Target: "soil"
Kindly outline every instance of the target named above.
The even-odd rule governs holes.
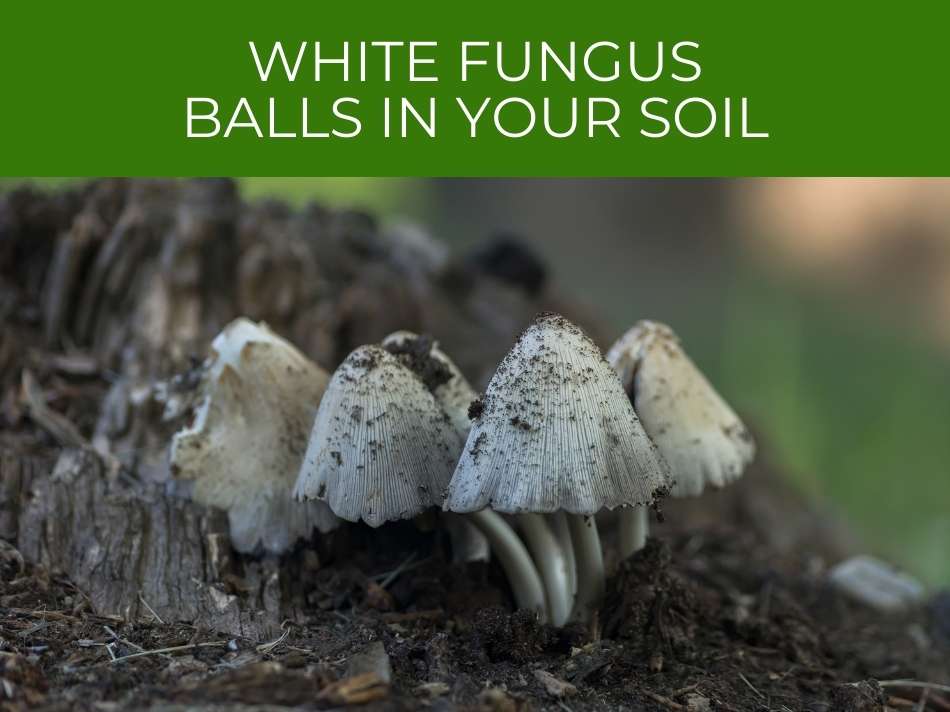
[[[387,344],[386,349],[391,353],[395,355],[422,380],[428,390],[433,393],[440,386],[452,379],[452,372],[443,362],[432,356],[431,352],[434,344],[432,337],[427,335],[422,335],[393,343]]]
[[[12,548],[5,549],[0,593],[2,649],[0,667],[6,697],[0,708],[13,710],[142,709],[178,704],[326,708],[368,698],[365,709],[608,710],[862,710],[915,709],[923,690],[887,681],[910,679],[947,683],[950,633],[946,628],[946,601],[904,615],[882,617],[840,598],[817,576],[807,575],[807,561],[779,558],[748,534],[728,530],[691,532],[663,541],[653,539],[611,577],[598,624],[554,629],[513,608],[502,574],[491,564],[452,565],[443,536],[401,523],[376,532],[358,526],[336,537],[326,558],[307,572],[307,621],[289,625],[272,641],[230,637],[187,623],[164,623],[154,619],[129,622],[91,612],[81,591],[43,569],[23,563]],[[345,685],[356,678],[353,661],[363,658],[384,671],[368,693]],[[950,709],[950,695],[933,689],[920,710]],[[303,545],[286,562],[307,556]],[[167,654],[142,653],[171,648]]]
[[[0,197],[0,667],[0,710],[252,710],[356,708],[370,710],[472,710],[817,711],[950,710],[950,644],[950,592],[938,592],[914,610],[884,615],[842,597],[826,583],[827,564],[860,548],[834,518],[798,496],[770,463],[766,440],[758,464],[732,489],[693,501],[664,501],[665,519],[645,549],[626,561],[616,561],[613,516],[600,519],[610,573],[606,598],[592,625],[554,629],[515,609],[501,569],[496,563],[454,564],[447,535],[427,516],[374,530],[353,524],[303,543],[278,560],[230,552],[222,517],[167,494],[172,478],[162,457],[171,427],[142,387],[164,378],[165,410],[212,335],[238,313],[265,320],[330,369],[353,348],[402,328],[433,335],[475,383],[481,385],[533,315],[548,308],[567,313],[602,345],[595,322],[553,292],[542,263],[510,241],[439,265],[427,262],[418,242],[384,241],[371,216],[309,208],[297,214],[278,204],[243,205],[228,182],[108,181],[53,194],[22,190]]]

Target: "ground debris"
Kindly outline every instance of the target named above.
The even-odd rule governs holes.
[[[572,696],[577,694],[577,689],[574,685],[559,678],[544,670],[534,670],[534,676],[541,684],[547,693],[551,696],[558,699]]]
[[[366,672],[331,683],[322,689],[316,697],[317,701],[331,706],[340,705],[361,705],[386,698],[389,694],[389,683],[376,672]]]
[[[522,712],[531,708],[526,701],[514,697],[504,690],[497,687],[490,687],[483,690],[478,697],[478,704],[477,709],[481,712]]]
[[[831,695],[831,699],[836,711],[845,712],[883,712],[886,700],[884,691],[874,679],[856,683],[840,685],[834,688]]]
[[[45,700],[48,687],[46,677],[39,666],[21,655],[8,653],[0,653],[0,710],[7,712],[35,709]]]
[[[248,664],[233,670],[228,670],[211,676],[193,680],[172,689],[169,695],[169,699],[220,703],[263,704],[290,706],[310,704],[319,694],[321,681],[318,674],[309,671],[289,670],[278,662],[268,661]]]

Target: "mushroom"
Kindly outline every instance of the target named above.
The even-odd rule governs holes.
[[[553,622],[566,620],[565,603],[570,582],[562,547],[550,543],[558,539],[541,514],[566,513],[577,565],[577,592],[572,613],[583,620],[598,603],[604,590],[604,563],[594,516],[600,509],[651,504],[669,484],[667,465],[644,431],[620,383],[594,343],[579,328],[558,314],[546,313],[537,317],[498,367],[488,387],[448,490],[445,508],[458,513],[492,511],[519,515],[529,541],[535,538],[536,562],[547,584]],[[548,531],[539,535],[543,523]]]
[[[389,334],[381,343],[383,347],[396,356],[419,376],[448,417],[463,443],[472,425],[467,413],[471,403],[477,399],[477,394],[456,365],[430,336],[421,336],[406,329]],[[454,560],[461,563],[490,560],[490,548],[488,540],[471,521],[464,517],[445,514],[442,519],[451,540]]]
[[[252,552],[259,546],[276,555],[288,549],[297,538],[310,536],[314,527],[325,533],[339,524],[325,504],[318,502],[303,504],[292,501],[291,494],[307,443],[307,436],[329,376],[288,342],[263,325],[241,318],[230,323],[212,342],[210,355],[204,364],[199,389],[200,397],[191,423],[173,436],[170,451],[171,470],[177,478],[192,480],[192,499],[227,511],[232,543],[239,552]]]
[[[368,345],[354,349],[332,376],[314,422],[311,437],[295,488],[295,497],[305,500],[323,499],[337,516],[352,522],[363,521],[374,528],[393,520],[413,518],[427,508],[442,504],[442,494],[451,476],[461,445],[461,439],[423,382],[395,356],[380,346]]]
[[[740,477],[755,453],[755,444],[749,432],[736,414],[717,392],[684,351],[671,328],[661,323],[643,320],[627,331],[610,349],[607,358],[615,369],[645,429],[671,467],[675,480],[671,493],[674,497],[697,496],[707,487],[721,488]],[[621,554],[626,557],[643,546],[648,528],[646,509],[621,514]]]

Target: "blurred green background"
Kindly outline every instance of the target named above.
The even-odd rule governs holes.
[[[873,552],[894,560],[932,584],[950,584],[950,206],[950,181],[738,180],[531,180],[301,179],[249,178],[240,181],[246,198],[279,197],[300,204],[313,199],[336,206],[363,207],[395,219],[415,220],[460,251],[502,230],[520,236],[546,260],[561,290],[592,307],[618,334],[638,318],[657,318],[673,324],[693,357],[759,434],[763,445],[804,490],[835,508]]]

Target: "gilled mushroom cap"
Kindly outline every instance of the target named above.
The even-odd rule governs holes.
[[[424,381],[436,400],[446,413],[462,439],[466,438],[471,427],[471,421],[468,416],[468,410],[472,402],[477,398],[477,394],[456,365],[431,337],[421,336],[405,329],[391,334],[381,342],[384,348],[403,359]]]
[[[488,507],[503,513],[561,511],[588,515],[609,507],[652,504],[669,484],[667,465],[643,430],[618,378],[591,340],[576,326],[558,314],[541,314],[526,331],[495,371],[449,487],[446,509],[467,513]]]
[[[755,444],[746,427],[682,349],[678,339],[670,327],[653,321],[640,321],[617,341],[606,356],[618,373],[648,434],[657,444],[672,469],[675,481],[672,491],[673,496],[700,495],[707,485],[719,488],[739,478],[755,453]]]
[[[295,496],[300,499],[325,499],[335,514],[350,521],[362,520],[374,527],[393,520],[409,518],[432,506],[441,505],[443,494],[463,443],[433,396],[415,373],[380,346],[362,346],[353,351],[333,374],[315,420],[310,441],[295,489]]]
[[[264,325],[241,318],[230,323],[213,341],[200,386],[202,396],[191,424],[174,435],[169,458],[175,477],[194,480],[192,495],[196,501],[228,511],[232,543],[238,551],[251,552],[260,544],[272,554],[287,550],[298,537],[309,537],[314,527],[325,533],[339,524],[324,503],[299,503],[292,501],[292,490],[306,447],[309,430],[328,380],[328,374]]]

